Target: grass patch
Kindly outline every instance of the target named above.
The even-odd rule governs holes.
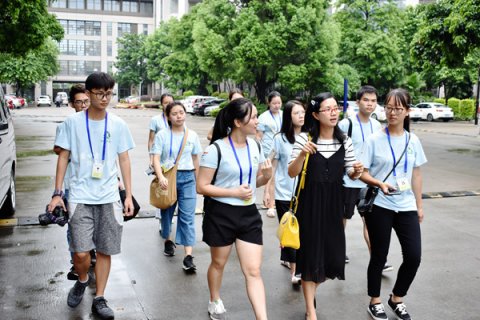
[[[26,141],[38,140],[51,139],[51,137],[49,136],[21,136],[17,135],[16,134],[15,139],[17,142]]]
[[[449,149],[446,151],[462,154],[471,154],[476,155],[474,156],[480,155],[480,149],[471,149],[461,148],[457,148],[455,149]]]
[[[22,151],[18,151],[17,154],[17,158],[24,158],[36,156],[45,156],[49,155],[54,154],[53,150],[51,149],[46,149],[44,150],[36,150]]]

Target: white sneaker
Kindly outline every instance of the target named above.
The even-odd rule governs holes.
[[[273,208],[269,208],[266,213],[267,217],[271,218],[275,218],[276,216],[276,210]]]
[[[294,285],[299,285],[301,282],[301,278],[296,276],[297,275],[292,275],[291,278],[291,283]]]
[[[280,264],[288,269],[292,268],[290,266],[290,262],[281,260]]]
[[[210,317],[210,319],[215,320],[222,320],[226,319],[226,310],[221,299],[219,299],[213,302],[209,301],[208,309],[208,313]]]
[[[386,262],[382,270],[383,273],[392,271],[394,270],[393,266],[388,264],[388,262]]]

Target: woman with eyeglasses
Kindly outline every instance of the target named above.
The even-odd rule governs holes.
[[[385,129],[372,135],[365,142],[361,159],[366,168],[360,179],[369,185],[379,187],[381,190],[375,200],[372,212],[368,212],[364,215],[371,243],[371,253],[368,268],[368,294],[370,298],[368,312],[373,319],[383,320],[388,318],[380,297],[382,274],[382,270],[388,254],[392,229],[395,230],[402,249],[403,262],[398,271],[396,281],[387,303],[398,319],[406,320],[411,319],[403,302],[403,298],[407,293],[413,281],[419,266],[421,258],[421,239],[420,224],[424,218],[422,203],[422,177],[419,167],[427,162],[421,143],[417,136],[409,131],[410,96],[405,89],[394,89],[387,94],[385,101],[385,109],[388,125]],[[391,171],[386,181],[382,182]]]
[[[310,154],[306,170],[305,188],[300,192],[297,216],[300,228],[300,247],[296,255],[297,272],[301,274],[301,278],[306,308],[305,319],[316,320],[315,304],[315,295],[318,285],[328,279],[337,279],[344,280],[345,256],[345,239],[342,210],[344,201],[342,189],[344,171],[348,174],[351,179],[356,179],[363,173],[363,165],[356,160],[351,139],[345,135],[338,126],[339,116],[339,110],[336,99],[331,93],[326,92],[318,95],[310,101],[305,117],[305,123],[301,133],[296,138],[292,153],[292,161],[288,168],[288,175],[293,178],[301,173],[307,154]]]
[[[276,181],[275,186],[275,203],[278,219],[280,221],[284,213],[289,210],[291,200],[295,185],[295,179],[288,176],[288,165],[290,161],[293,147],[297,135],[300,134],[305,118],[305,106],[300,102],[296,100],[292,100],[285,103],[282,121],[282,126],[279,134],[275,135],[274,139],[272,167],[274,176]],[[291,248],[281,248],[280,260],[282,265],[290,269],[291,283],[295,285],[299,284],[301,280],[296,273],[296,250]]]

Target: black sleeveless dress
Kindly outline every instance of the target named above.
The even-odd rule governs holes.
[[[302,280],[320,283],[328,279],[336,278],[344,280],[345,258],[345,236],[343,224],[343,180],[345,160],[345,151],[343,143],[337,152],[327,159],[318,152],[310,156],[306,172],[305,186],[300,195],[297,213],[300,229],[300,248],[297,252],[297,272],[301,274]]]

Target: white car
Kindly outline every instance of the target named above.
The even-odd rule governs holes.
[[[37,98],[37,102],[36,103],[37,107],[39,107],[43,105],[51,106],[52,104],[50,97],[46,95],[42,95]]]
[[[212,106],[206,107],[204,110],[204,115],[206,116],[210,116],[212,111],[219,109],[220,105],[214,105]]]
[[[15,184],[16,160],[16,148],[13,123],[11,114],[6,102],[2,87],[0,85],[0,216],[7,217],[14,214],[16,205],[15,196],[16,191]]]
[[[422,114],[419,108],[413,107],[415,106],[410,106],[410,109],[409,116],[412,121],[416,122],[422,119]]]
[[[386,119],[386,115],[384,109],[384,107],[377,104],[375,109],[374,110],[371,115],[371,118],[381,121],[385,121]],[[348,105],[346,113],[347,113],[347,117],[354,117],[358,111],[360,109],[359,108],[355,101],[347,101]],[[343,108],[343,104],[340,104],[339,108]]]
[[[125,98],[125,102],[129,104],[134,104],[140,102],[140,97],[136,96],[129,96]]]
[[[182,100],[185,107],[187,113],[193,114],[193,107],[196,102],[198,102],[197,99],[203,98],[203,96],[200,96],[196,95],[194,96],[189,96]]]
[[[442,104],[433,102],[421,102],[414,107],[419,109],[421,113],[421,117],[423,120],[432,121],[439,119],[444,120],[442,121],[447,122],[454,119],[454,113],[451,108]]]

